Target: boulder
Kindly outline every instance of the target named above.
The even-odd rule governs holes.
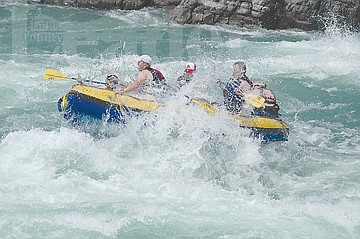
[[[41,0],[40,2],[44,4],[49,4],[68,5],[82,7],[101,9],[112,9],[135,10],[147,7],[163,8],[167,10],[172,20],[181,24],[227,24],[250,28],[283,29],[296,28],[306,30],[321,30],[326,24],[326,20],[330,17],[336,18],[343,23],[345,23],[354,28],[359,28],[360,24],[360,0]]]

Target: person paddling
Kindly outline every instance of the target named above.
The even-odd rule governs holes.
[[[254,115],[270,117],[275,118],[279,117],[279,111],[280,107],[277,103],[275,95],[272,90],[268,89],[266,84],[262,82],[255,82],[252,90],[252,94],[259,95],[265,99],[265,101],[260,108],[254,109]]]
[[[183,75],[179,76],[177,80],[177,88],[180,88],[184,86],[192,81],[194,75],[193,74],[196,70],[196,64],[192,62],[187,62],[185,68]]]
[[[117,76],[113,74],[106,76],[105,84],[98,86],[99,89],[111,90],[111,91],[115,89],[118,85],[127,86],[123,83],[120,83],[119,80]],[[83,80],[79,77],[75,78],[74,78],[80,85],[84,85],[84,84]]]
[[[135,81],[127,85],[124,89],[120,90],[121,89],[116,89],[115,92],[121,94],[128,93],[137,89],[139,89],[146,93],[153,93],[152,89],[164,89],[166,86],[165,78],[162,73],[158,70],[151,68],[152,60],[150,56],[146,55],[141,55],[137,60],[138,69],[139,71]]]
[[[98,88],[110,90],[112,90],[116,89],[117,85],[119,85],[119,80],[117,76],[113,74],[106,76],[106,78],[105,85],[99,86]]]
[[[229,79],[228,83],[224,83],[219,80],[217,82],[223,91],[224,97],[224,103],[227,110],[232,113],[240,113],[243,104],[245,100],[244,95],[251,93],[251,89],[253,85],[253,81],[246,76],[246,63],[242,60],[238,60],[233,65],[233,76]]]

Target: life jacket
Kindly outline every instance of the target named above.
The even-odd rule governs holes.
[[[253,81],[250,79],[245,75],[241,76],[243,77],[239,77],[235,79],[231,78],[230,79],[228,83],[227,82],[226,87],[223,93],[224,93],[224,96],[228,96],[230,95],[237,94],[236,92],[235,94],[235,89],[239,87],[242,82],[243,81],[247,82],[250,86],[250,90],[253,86]]]
[[[153,79],[154,83],[159,85],[161,84],[165,84],[165,78],[161,72],[159,70],[155,69],[152,68],[148,66],[148,67],[144,68],[152,73],[153,77]]]
[[[182,75],[177,78],[177,82],[186,82],[186,83],[190,82],[191,79],[190,78],[186,78],[185,74],[183,75]]]
[[[177,83],[176,87],[179,88],[183,87],[184,86],[189,83],[191,83],[189,82],[193,79],[191,78],[187,78],[185,74],[182,75],[177,78]]]
[[[243,77],[238,77],[237,80],[240,81],[247,81],[245,82],[249,83],[250,87],[252,88],[254,84],[252,80],[245,75],[241,76]]]
[[[276,104],[268,105],[267,105],[263,108],[255,108],[253,112],[254,115],[267,117],[274,118],[278,118],[279,116],[279,109],[280,109],[279,105],[275,103]]]

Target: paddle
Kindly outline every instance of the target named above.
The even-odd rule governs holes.
[[[265,98],[262,97],[258,95],[248,94],[246,94],[242,93],[242,94],[247,102],[248,102],[253,106],[256,108],[260,108],[265,101]],[[225,86],[223,87],[228,88],[228,85],[221,81],[218,81],[219,84]],[[221,88],[223,89],[222,86]]]
[[[243,95],[245,96],[245,100],[247,101],[256,108],[260,108],[265,101],[265,98],[262,97],[257,95]]]
[[[212,105],[206,100],[201,98],[190,98],[189,96],[185,95],[185,97],[193,103],[198,105],[204,109],[207,113],[211,115],[215,115],[216,111],[216,108]]]
[[[46,69],[44,75],[44,79],[47,80],[53,80],[53,81],[69,79],[75,80],[77,79],[69,76],[68,76],[65,74],[56,70],[50,69]],[[101,84],[105,84],[105,82],[94,81],[90,80],[81,80],[83,81],[93,83]]]

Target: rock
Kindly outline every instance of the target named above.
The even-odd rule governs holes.
[[[112,9],[135,10],[150,7],[163,8],[167,10],[172,20],[181,24],[227,24],[250,28],[282,29],[295,28],[306,30],[321,30],[325,25],[324,21],[318,21],[323,16],[340,16],[337,18],[355,28],[359,28],[360,24],[360,0],[41,0],[40,3],[47,4],[68,5],[82,7],[101,9]]]

